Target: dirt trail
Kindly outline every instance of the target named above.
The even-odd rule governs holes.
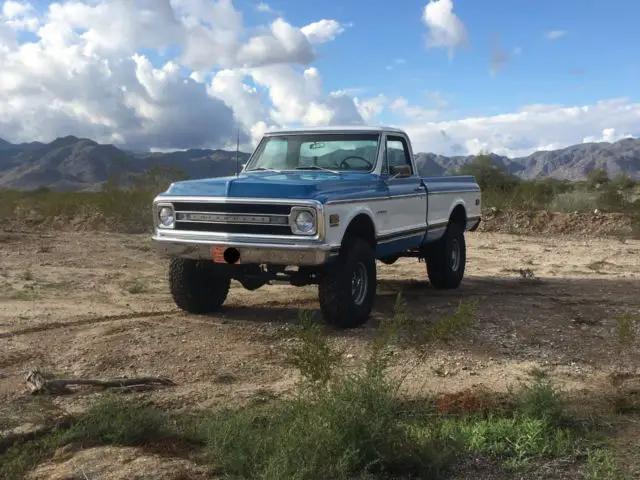
[[[295,320],[300,308],[317,310],[316,287],[268,286],[250,293],[234,282],[224,311],[209,317],[190,316],[177,311],[170,298],[166,282],[166,264],[152,253],[148,235],[69,233],[31,235],[0,233],[0,416],[16,424],[36,420],[39,413],[25,392],[24,373],[33,365],[65,376],[78,375],[95,377],[157,375],[170,378],[179,385],[147,395],[166,406],[206,408],[221,405],[238,404],[260,397],[285,395],[295,383],[296,374],[283,363],[283,330]],[[527,375],[532,366],[542,366],[566,390],[600,389],[607,384],[607,375],[621,364],[615,348],[616,315],[640,312],[640,241],[539,236],[531,237],[481,232],[468,234],[468,270],[462,286],[454,292],[436,292],[427,284],[425,265],[408,259],[387,267],[380,263],[378,293],[373,319],[363,327],[349,332],[332,332],[332,342],[345,349],[351,362],[358,362],[381,317],[391,313],[398,291],[403,293],[409,312],[429,325],[455,310],[461,300],[477,298],[480,315],[468,334],[448,347],[435,348],[431,357],[412,372],[407,385],[413,393],[455,391],[478,384],[500,391]],[[84,395],[55,398],[55,407],[70,412],[83,408],[88,400]],[[627,359],[629,365],[640,365],[640,353],[637,348]],[[396,352],[399,365],[409,361],[404,352]],[[532,272],[535,279],[522,278]]]

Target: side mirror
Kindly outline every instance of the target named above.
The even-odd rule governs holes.
[[[392,166],[390,169],[391,177],[394,178],[406,178],[411,176],[411,170],[410,166],[406,165],[400,165],[396,166]]]

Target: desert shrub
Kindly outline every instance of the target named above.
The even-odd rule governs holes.
[[[91,444],[104,445],[138,446],[168,438],[174,435],[169,416],[159,408],[117,397],[107,397],[91,406],[88,411],[77,420],[67,432],[67,441],[80,442],[84,447]]]
[[[165,190],[172,181],[184,178],[184,173],[178,170],[160,167],[155,167],[123,184],[118,175],[111,175],[101,191],[93,192],[57,192],[43,188],[31,191],[0,190],[0,216],[12,223],[29,226],[34,225],[65,226],[79,222],[86,227],[99,230],[108,230],[125,233],[141,233],[150,231],[152,227],[151,206],[153,198],[159,193]]]
[[[613,187],[619,190],[626,191],[631,190],[636,187],[637,181],[632,178],[626,173],[620,173],[614,177],[610,182]]]
[[[558,212],[564,212],[568,213],[575,212],[585,213],[594,211],[598,206],[598,198],[596,194],[585,190],[573,190],[575,191],[564,192],[556,195],[550,203],[549,208],[551,211]]]
[[[332,382],[332,387],[321,395],[317,392],[267,406],[251,406],[243,409],[221,412],[206,419],[201,425],[199,431],[204,441],[207,461],[218,467],[217,473],[242,478],[354,478],[360,475],[371,474],[388,478],[397,475],[418,475],[422,478],[439,478],[457,454],[455,439],[432,436],[421,438],[414,436],[404,424],[392,386],[369,375],[347,375]]]
[[[23,225],[59,224],[64,225],[81,219],[87,227],[100,230],[109,230],[128,233],[143,233],[152,227],[151,204],[154,194],[145,190],[117,190],[119,191],[95,192],[16,192],[0,191],[0,213],[8,220]]]
[[[178,432],[167,413],[156,407],[116,397],[108,397],[95,403],[84,413],[75,418],[69,418],[62,422],[46,426],[41,434],[32,439],[16,440],[4,448],[0,442],[0,478],[12,479],[23,478],[25,474],[44,459],[49,457],[59,448],[68,444],[77,444],[84,448],[100,445],[133,446],[143,446],[175,436]]]
[[[602,185],[608,184],[610,181],[608,174],[606,170],[602,168],[594,168],[587,173],[586,182],[588,188],[597,188]]]
[[[616,212],[623,212],[628,209],[629,205],[622,193],[617,188],[611,184],[606,184],[601,190],[597,198],[598,207],[605,211]]]
[[[473,175],[482,189],[506,192],[510,191],[521,181],[518,177],[507,172],[504,166],[496,161],[490,154],[479,154],[470,162],[458,168],[454,173],[460,175]]]

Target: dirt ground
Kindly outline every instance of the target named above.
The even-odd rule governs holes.
[[[287,340],[281,332],[296,320],[299,309],[317,309],[316,287],[267,286],[250,293],[234,282],[227,303],[220,313],[207,317],[191,316],[177,311],[168,293],[165,262],[153,253],[149,236],[99,233],[4,233],[0,233],[0,418],[8,419],[11,427],[37,422],[39,414],[28,394],[23,376],[32,365],[57,375],[91,377],[159,375],[171,378],[178,385],[146,395],[161,404],[174,407],[208,408],[285,395],[294,385],[296,373],[284,364],[282,348]],[[378,294],[372,320],[362,328],[346,332],[332,331],[332,342],[344,349],[350,362],[358,362],[381,317],[390,314],[398,292],[402,292],[409,312],[430,325],[454,311],[461,301],[477,299],[479,316],[466,335],[447,347],[437,347],[426,361],[414,367],[407,381],[408,393],[452,392],[477,385],[500,391],[527,377],[534,365],[545,370],[565,391],[600,392],[611,388],[611,372],[624,370],[632,376],[640,374],[640,350],[636,346],[623,357],[616,349],[616,316],[640,313],[640,241],[581,237],[508,235],[500,233],[474,232],[467,235],[468,262],[466,276],[459,290],[444,292],[432,290],[427,281],[425,265],[406,258],[390,266],[379,264]],[[72,412],[84,408],[90,396],[81,394],[54,398],[53,405],[61,411]],[[398,351],[398,365],[407,365],[406,353]],[[90,478],[139,478],[130,471],[122,477],[98,476]],[[44,466],[41,478],[58,478]]]

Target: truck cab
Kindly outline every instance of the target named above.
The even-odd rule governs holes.
[[[265,134],[241,171],[236,176],[176,182],[153,200],[154,243],[159,254],[170,258],[169,283],[175,303],[185,311],[198,314],[213,312],[224,304],[232,278],[238,281],[247,289],[252,290],[274,282],[286,282],[294,286],[317,285],[321,312],[328,323],[343,328],[355,327],[366,322],[374,305],[377,276],[376,259],[389,265],[404,256],[426,261],[428,278],[435,288],[456,288],[462,280],[466,261],[465,231],[476,229],[480,221],[480,188],[472,176],[422,177],[418,172],[410,140],[404,131],[390,127],[347,126],[280,130]]]

